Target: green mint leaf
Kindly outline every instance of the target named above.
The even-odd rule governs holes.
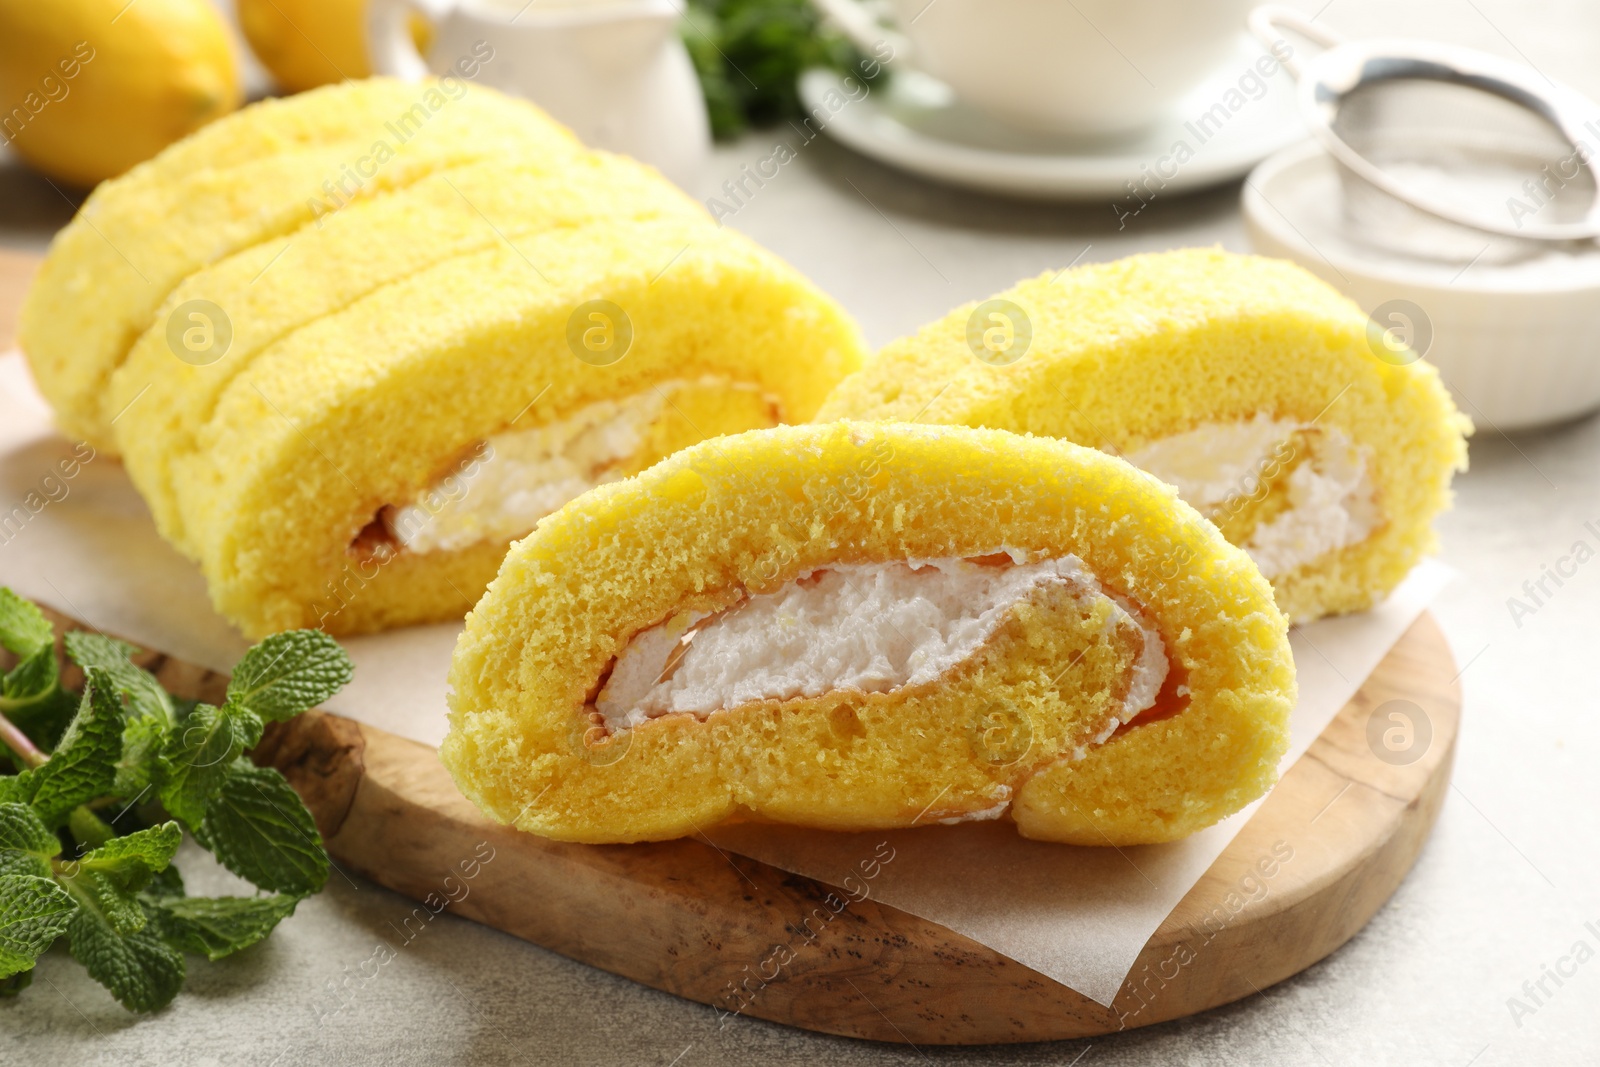
[[[55,825],[77,806],[112,790],[121,749],[123,722],[121,702],[107,678],[95,669],[87,673],[86,689],[77,713],[48,762],[31,772],[36,781],[31,801],[39,814],[48,824]]]
[[[119,1002],[131,1011],[154,1011],[169,1003],[181,987],[185,976],[185,965],[181,953],[161,940],[150,924],[129,935],[122,935],[102,916],[87,908],[81,908],[71,916],[66,929],[71,953],[95,979],[107,988]]]
[[[57,837],[34,812],[30,805],[13,802],[0,802],[0,875],[27,875],[47,877],[51,874],[50,859],[60,853],[61,845]]]
[[[42,649],[53,645],[53,632],[49,622],[35,605],[17,595],[8,588],[0,587],[0,646],[21,658],[26,659],[34,655]]]
[[[81,668],[102,670],[126,702],[126,725],[124,730],[122,755],[118,763],[114,792],[125,797],[135,797],[150,784],[156,769],[156,758],[169,732],[178,720],[173,701],[153,675],[133,663],[131,657],[137,650],[131,644],[97,633],[73,630],[63,637],[67,652]]]
[[[290,895],[273,895],[257,897],[180,898],[147,903],[151,918],[164,940],[186,951],[203,955],[214,962],[264,939],[280,921],[293,913],[300,898]]]
[[[59,669],[53,646],[47,645],[23,659],[0,679],[0,710],[9,713],[30,708],[44,702],[56,692],[59,679]]]
[[[37,775],[30,769],[14,775],[0,776],[0,803],[12,803],[31,804],[38,784]]]
[[[159,758],[169,733],[168,728],[158,720],[150,717],[128,719],[123,736],[122,754],[116,766],[113,794],[123,797],[138,797],[153,783],[159,772]]]
[[[227,703],[248,708],[267,721],[283,721],[318,705],[333,695],[352,678],[353,668],[348,656],[339,644],[326,634],[316,630],[293,630],[272,635],[251,648],[234,668],[227,692]]]
[[[84,869],[69,860],[56,875],[56,882],[71,894],[83,911],[95,914],[100,921],[120,935],[131,935],[144,927],[147,919],[134,894],[123,889],[116,879],[101,872]]]
[[[0,850],[13,849],[32,853],[47,859],[60,853],[60,843],[56,836],[27,804],[0,801]]]
[[[31,969],[37,959],[65,930],[77,907],[71,896],[49,878],[26,875],[0,875],[0,978],[6,978]]]
[[[34,972],[31,968],[0,980],[0,997],[13,997],[17,995],[24,989],[31,985]]]
[[[208,800],[215,795],[233,761],[260,738],[262,721],[247,709],[200,704],[167,738],[159,757],[161,784],[160,797],[168,811],[192,829],[202,822]]]
[[[259,768],[242,759],[230,767],[219,792],[207,806],[204,820],[195,836],[226,868],[264,889],[304,896],[320,890],[328,877],[329,863],[314,821],[297,794],[279,772],[270,768]]]
[[[50,877],[53,872],[49,862],[29,853],[15,850],[2,850],[0,854],[0,877],[11,875],[23,875],[35,877]]]
[[[169,727],[177,722],[172,699],[152,674],[132,663],[132,656],[139,650],[126,642],[101,634],[84,631],[72,631],[65,635],[64,642],[68,655],[83,669],[95,668],[103,672],[126,701],[129,719],[150,717],[157,719]]]
[[[177,822],[170,822],[115,838],[81,856],[76,862],[78,869],[95,872],[125,892],[135,892],[144,888],[154,875],[167,867],[181,842],[182,832]]]

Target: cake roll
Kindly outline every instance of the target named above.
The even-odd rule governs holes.
[[[201,566],[215,607],[252,638],[299,626],[346,634],[461,617],[487,586],[508,544],[588,487],[626,477],[703,438],[810,418],[832,386],[862,363],[860,332],[838,306],[774,256],[728,230],[648,166],[584,148],[533,106],[461,84],[361,186],[330,205],[316,196],[329,162],[371,149],[368,127],[393,132],[403,104],[446,86],[378,81],[332,88],[242,112],[101,188],[53,248],[29,297],[22,344],[64,430],[83,433],[121,457],[164,537]],[[107,265],[116,257],[141,278],[135,285]]]
[[[818,419],[899,419],[1004,429],[1060,438],[1115,454],[1163,479],[1250,556],[1273,585],[1279,607],[1295,622],[1365,609],[1383,598],[1436,543],[1432,520],[1449,505],[1452,474],[1466,467],[1469,421],[1458,412],[1434,368],[1322,281],[1290,263],[1211,250],[1183,250],[1044,274],[984,302],[967,305],[885,349],[863,370],[839,385]]]
[[[215,607],[251,636],[303,626],[341,634],[461,617],[482,593],[511,541],[530,532],[542,517],[594,485],[628,476],[677,449],[711,436],[810,418],[831,387],[860,364],[863,349],[855,325],[830,301],[779,259],[702,215],[613,217],[553,228],[439,262],[377,289],[266,344],[177,430],[152,420],[154,439],[135,450],[129,466],[157,514],[170,515],[177,547],[200,563]],[[172,359],[152,365],[155,374],[188,375],[182,361]],[[161,413],[136,402],[141,419]]]
[[[599,843],[671,839],[735,820],[763,820],[845,831],[1009,818],[1023,835],[1051,841],[1122,845],[1176,840],[1241,809],[1274,782],[1296,686],[1284,619],[1252,561],[1160,481],[1111,456],[1066,442],[956,426],[839,422],[751,431],[693,445],[630,479],[599,486],[568,503],[512,548],[463,631],[451,665],[450,728],[440,754],[462,791],[494,819],[554,839]]]
[[[351,205],[405,187],[425,176],[487,159],[525,158],[559,160],[584,151],[569,132],[530,105],[455,79],[416,84],[373,78],[252,105],[211,124],[127,173],[96,188],[71,223],[55,237],[20,313],[19,342],[63,432],[114,455],[119,447],[109,425],[121,410],[110,405],[106,385],[136,339],[155,323],[158,311],[176,286],[195,271],[244,250],[334,218]]]
[[[175,358],[168,331],[154,328],[140,337],[108,384],[106,407],[120,414],[117,435],[128,472],[144,496],[163,536],[181,546],[189,546],[173,482],[195,467],[198,438],[230,384],[264,352],[292,346],[299,330],[355,305],[385,286],[403,281],[449,261],[496,248],[511,249],[540,234],[577,229],[598,221],[629,222],[661,218],[704,219],[704,210],[651,169],[623,157],[588,152],[578,157],[483,162],[423,177],[406,189],[354,204],[327,223],[263,242],[193,273],[170,293],[156,319],[163,322],[202,300],[227,314],[231,332],[225,352],[191,361]],[[512,274],[537,277],[532,265],[517,263]]]

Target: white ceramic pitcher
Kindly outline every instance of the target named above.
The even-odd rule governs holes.
[[[453,69],[460,59],[475,60],[477,82],[532,100],[566,125],[588,146],[627,154],[656,167],[680,185],[691,185],[710,153],[710,132],[704,100],[687,51],[675,32],[679,11],[670,0],[591,0],[585,3],[552,3],[545,0],[370,0],[365,28],[374,72],[414,80]],[[409,29],[414,14],[432,26],[432,40],[426,60],[416,49]]]

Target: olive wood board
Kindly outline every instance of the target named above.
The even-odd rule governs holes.
[[[1461,708],[1453,658],[1436,621],[1426,613],[1415,622],[1151,938],[1109,1008],[958,933],[867,897],[852,901],[743,1008],[743,1014],[833,1034],[918,1045],[1018,1042],[1087,1037],[1184,1016],[1249,996],[1318,962],[1355,934],[1387,900],[1410,869],[1434,823],[1448,784]],[[269,728],[253,758],[282,770],[311,807],[330,853],[345,867],[416,900],[438,893],[442,877],[487,841],[494,861],[477,866],[472,892],[450,907],[455,913],[635,981],[727,1011],[729,986],[796,936],[798,918],[827,906],[832,887],[690,839],[639,845],[589,846],[553,842],[489,822],[459,793],[432,748],[331,714],[314,712]],[[1409,764],[1380,759],[1368,729],[1375,710],[1395,699],[1417,704],[1431,725],[1431,738]],[[153,652],[139,659],[179,696],[219,702],[227,677]],[[59,630],[77,624],[50,612]]]

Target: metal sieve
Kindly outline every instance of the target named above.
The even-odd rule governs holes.
[[[1526,66],[1470,49],[1422,41],[1392,40],[1344,41],[1291,10],[1269,4],[1251,12],[1250,28],[1297,79],[1300,109],[1312,133],[1338,165],[1346,218],[1372,239],[1406,252],[1436,257],[1502,260],[1537,254],[1554,242],[1584,242],[1600,236],[1600,186],[1593,157],[1600,144],[1600,105]],[[1284,29],[1324,49],[1303,60],[1285,48]]]

